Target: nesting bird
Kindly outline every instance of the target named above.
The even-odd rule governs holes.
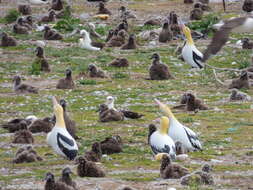
[[[5,32],[1,32],[0,34],[1,42],[0,46],[5,47],[13,46],[17,46],[17,42],[16,39],[10,36],[6,33]]]
[[[73,173],[69,167],[67,167],[62,170],[62,174],[59,180],[57,181],[64,183],[69,186],[72,187],[73,187],[74,190],[77,190],[78,189],[77,186],[76,182],[72,180],[71,176],[69,176]]]
[[[161,24],[161,20],[157,18],[152,18],[154,19],[150,19],[146,21],[145,21],[144,25],[150,25],[155,26],[156,25],[160,26]]]
[[[44,190],[74,190],[74,188],[70,186],[65,184],[65,183],[59,181],[55,181],[54,175],[50,172],[49,171],[46,175],[45,179],[46,181],[44,188]]]
[[[8,133],[13,133],[22,129],[25,129],[31,122],[25,119],[17,118],[18,119],[14,119],[6,123],[2,124],[1,125],[2,128],[7,130],[10,132]]]
[[[125,58],[118,58],[114,59],[109,65],[111,66],[118,67],[128,67],[129,65],[129,61]]]
[[[175,144],[174,142],[168,134],[169,120],[168,118],[163,116],[164,117],[161,117],[160,125],[159,129],[154,131],[153,125],[150,125],[149,128],[149,143],[151,147],[152,151],[154,155],[157,155],[161,153],[165,153],[169,154],[171,158],[175,159]]]
[[[128,36],[128,35],[125,30],[119,30],[121,31],[115,30],[109,40],[106,44],[107,47],[118,47],[122,46],[125,42],[125,41]]]
[[[243,7],[242,5],[242,10],[249,13],[253,11],[253,1],[251,0],[244,0]]]
[[[99,9],[97,13],[98,15],[101,14],[106,14],[111,15],[112,14],[111,11],[110,11],[106,8],[104,3],[100,2],[99,5]]]
[[[23,15],[31,15],[32,11],[31,6],[26,4],[22,4],[18,5],[18,11]]]
[[[231,89],[235,88],[238,89],[244,88],[248,89],[250,88],[249,77],[247,72],[245,71],[243,71],[240,76],[239,78],[235,79],[234,78],[228,88]]]
[[[46,133],[50,132],[53,126],[53,124],[51,120],[51,118],[47,117],[46,117],[42,119],[37,119],[32,122],[28,127],[29,131],[31,131],[33,133],[38,133],[42,132]]]
[[[128,42],[121,47],[122,50],[132,49],[136,49],[137,47],[135,37],[134,33],[133,35],[132,33],[129,37]]]
[[[55,10],[54,12],[53,10],[49,12],[48,16],[45,16],[41,18],[40,22],[43,23],[54,22],[56,19],[56,15]]]
[[[101,144],[97,142],[95,142],[94,144],[93,142],[92,149],[89,151],[85,152],[84,157],[85,158],[89,161],[95,162],[99,162],[101,159],[102,155]]]
[[[38,46],[35,51],[37,59],[35,60],[35,64],[39,64],[39,66],[40,70],[46,72],[50,72],[50,67],[48,62],[44,55],[44,49],[42,47]]]
[[[240,91],[239,90],[235,88],[236,89],[232,89],[231,94],[229,98],[230,101],[250,101],[251,99],[251,97],[245,93]]]
[[[104,72],[106,71],[104,71],[96,66],[97,65],[91,64],[88,66],[88,73],[89,77],[94,78],[106,78],[108,77],[106,73]]]
[[[122,140],[120,136],[118,135],[116,136],[108,137],[104,140],[100,142],[101,148],[103,154],[110,154],[119,153],[123,151],[122,148]]]
[[[24,128],[22,128],[18,131],[15,132],[13,141],[12,142],[12,143],[19,144],[30,144],[34,143],[34,139],[31,132],[26,128],[28,127],[24,125]]]
[[[121,6],[119,9],[120,13],[120,17],[123,19],[135,19],[136,17],[137,16],[130,11],[128,10],[127,9],[125,6]]]
[[[160,55],[158,53],[154,53],[151,58],[152,60],[153,58],[152,64],[149,69],[149,73],[151,81],[152,80],[162,80],[173,79],[174,77],[170,74],[168,66],[160,61]]]
[[[169,23],[167,22],[166,21],[163,25],[162,30],[159,35],[159,42],[165,43],[172,40],[173,35],[169,27]]]
[[[62,0],[52,0],[51,10],[52,9],[58,11],[62,10],[63,8],[63,4]]]
[[[105,104],[101,104],[99,108],[99,121],[104,122],[116,121],[120,121],[124,120],[124,114],[122,112],[116,111],[112,109],[109,109],[107,105]]]
[[[202,150],[202,147],[200,142],[196,134],[192,130],[187,127],[183,125],[179,122],[171,111],[169,107],[157,100],[155,100],[156,102],[159,106],[162,112],[163,111],[169,119],[170,120],[169,125],[169,129],[168,133],[170,137],[174,140],[174,142],[180,141],[186,149],[188,151],[193,151]]]
[[[17,93],[36,93],[37,95],[38,91],[38,88],[32,86],[24,83],[21,83],[21,78],[20,76],[16,76],[13,78],[14,86],[14,91]]]
[[[253,49],[253,42],[250,41],[249,38],[245,38],[241,40],[242,42],[242,48],[245,49]]]
[[[16,154],[14,160],[13,158],[13,163],[17,164],[22,163],[28,163],[32,162],[41,161],[43,160],[31,146],[26,146],[26,147],[18,149],[17,153]]]
[[[203,11],[201,7],[200,8],[196,7],[198,8],[195,7],[190,13],[190,20],[201,20],[203,15]]]
[[[62,40],[63,38],[63,36],[55,31],[56,30],[52,30],[49,26],[45,26],[44,29],[44,34],[43,36],[45,40]]]
[[[78,152],[78,148],[75,140],[68,132],[65,125],[64,116],[64,112],[62,106],[58,104],[58,103],[54,96],[53,99],[52,97],[54,113],[56,118],[56,123],[52,130],[47,135],[47,142],[53,149],[56,153],[70,160],[72,160],[76,157]]]
[[[178,179],[188,174],[189,174],[189,170],[176,164],[171,163],[171,159],[170,159],[169,155],[165,154],[163,154],[160,168],[160,176],[164,179]]]
[[[13,33],[20,34],[28,34],[29,32],[28,33],[28,28],[19,24],[20,23],[17,23],[13,25]]]
[[[84,38],[80,38],[79,41],[79,47],[89,50],[95,51],[99,51],[101,48],[101,47],[99,48],[92,45],[92,42],[90,38],[89,33],[85,30],[81,30],[80,32],[81,36],[82,34]]]
[[[186,42],[182,50],[182,56],[185,62],[191,66],[193,68],[199,68],[199,69],[203,68],[203,65],[201,61],[203,56],[203,54],[195,47],[194,42],[191,35],[191,32],[189,28],[182,24],[181,28],[183,32],[186,37]]]
[[[178,23],[178,15],[173,11],[171,11],[169,15],[169,26],[171,33],[172,31],[173,37],[174,37],[180,34],[181,33],[180,31],[180,27]]]
[[[56,87],[58,89],[73,89],[75,86],[75,84],[72,78],[72,71],[70,69],[66,69],[65,74],[66,75],[65,78],[60,79],[57,84]]]
[[[77,168],[77,172],[78,176],[83,177],[105,177],[105,175],[104,171],[100,168],[93,162],[89,161],[85,158],[81,156],[80,155],[77,159],[76,157],[76,164],[78,164]]]

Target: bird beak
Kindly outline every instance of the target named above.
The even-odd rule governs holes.
[[[52,100],[53,104],[55,107],[58,103],[55,97],[53,95]]]

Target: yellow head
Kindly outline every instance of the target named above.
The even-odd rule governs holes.
[[[182,27],[181,27],[184,34],[187,40],[187,43],[193,45],[194,44],[191,34],[191,30],[183,24]]]
[[[157,153],[159,154],[155,155],[155,160],[158,161],[162,160],[163,155],[169,155],[166,153]]]
[[[59,105],[55,97],[52,97],[53,106],[54,112],[56,118],[56,122],[55,126],[60,127],[65,127],[65,124],[63,114],[63,109],[61,105]]]
[[[159,106],[160,110],[164,112],[165,113],[167,117],[175,118],[174,114],[172,113],[170,108],[166,105],[160,102],[159,100],[155,99],[155,101]]]
[[[169,118],[164,116],[162,117],[161,118],[159,131],[160,133],[166,135],[164,134],[168,134],[169,122]]]

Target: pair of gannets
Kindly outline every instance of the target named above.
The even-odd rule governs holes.
[[[55,125],[52,130],[48,133],[47,138],[47,142],[53,149],[56,153],[70,160],[72,160],[76,157],[78,152],[78,148],[75,140],[68,132],[65,125],[64,117],[63,112],[64,112],[62,106],[58,104],[58,103],[54,96],[52,99],[53,103],[54,114],[56,118],[56,121]]]
[[[170,108],[156,99],[155,100],[157,104],[158,104],[160,108],[169,119],[169,120],[164,119],[167,123],[169,125],[169,129],[167,131],[168,135],[172,138],[174,142],[181,142],[183,147],[186,148],[187,151],[191,151],[202,150],[202,147],[200,142],[196,134],[190,129],[183,125],[179,122],[171,111]],[[164,127],[160,130],[165,131],[166,129],[166,127]],[[165,121],[162,121],[163,127],[165,125],[163,122]],[[158,146],[160,145],[155,145]]]
[[[83,34],[83,38],[80,38],[79,41],[79,47],[89,50],[95,51],[99,51],[101,48],[96,47],[92,46],[92,41],[91,41],[89,33],[85,30],[81,30],[80,33],[82,36]]]

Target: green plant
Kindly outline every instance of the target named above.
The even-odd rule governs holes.
[[[113,77],[113,78],[117,79],[116,78],[120,79],[125,78],[129,78],[129,75],[125,73],[118,72],[114,74]]]
[[[5,15],[4,19],[6,23],[10,23],[15,22],[20,15],[20,13],[15,9],[10,9],[6,16]]]
[[[41,72],[41,68],[39,60],[36,60],[32,63],[31,68],[30,66],[28,73],[29,71],[29,74],[35,75],[39,75]]]
[[[78,27],[80,23],[80,19],[69,17],[67,17],[67,18],[59,20],[54,27],[55,29],[65,31],[73,31],[74,29],[78,28]]]
[[[96,85],[96,81],[95,80],[85,79],[81,79],[83,80],[79,80],[79,84],[84,85]]]

